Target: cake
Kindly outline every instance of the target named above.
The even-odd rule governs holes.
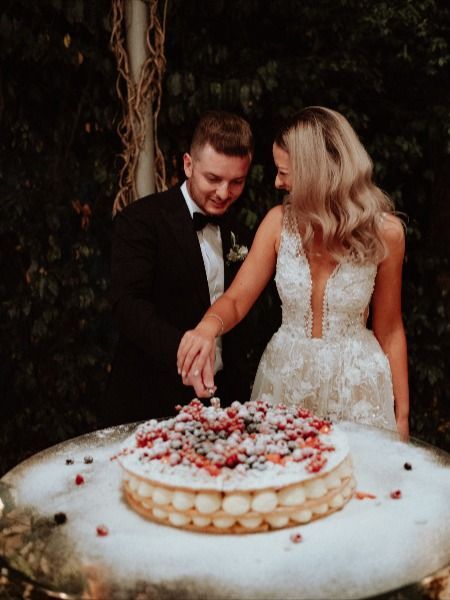
[[[138,426],[117,457],[124,471],[123,484],[125,498],[134,510],[151,520],[176,527],[213,533],[243,533],[264,531],[303,524],[328,515],[342,508],[351,497],[355,485],[348,443],[344,433],[328,420],[319,418],[303,408],[282,405],[274,406],[261,399],[244,403],[235,402],[229,407],[221,408],[217,398],[207,407],[197,398],[184,407],[178,406],[176,417],[160,420],[150,420]]]

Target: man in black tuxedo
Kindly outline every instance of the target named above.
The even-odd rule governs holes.
[[[232,230],[226,213],[243,191],[253,153],[253,139],[250,127],[243,118],[221,111],[212,111],[203,116],[195,129],[189,153],[183,156],[186,181],[179,187],[144,197],[129,205],[115,216],[113,224],[112,249],[112,278],[110,298],[119,333],[119,339],[108,383],[104,411],[104,426],[171,415],[176,405],[188,402],[196,395],[193,388],[184,385],[177,371],[177,350],[183,334],[198,323],[209,306],[229,286],[234,274],[227,258],[232,240]],[[215,361],[217,394],[226,405],[236,399],[247,400],[249,396],[249,382],[239,381],[239,363],[245,360],[237,331],[219,340]],[[191,381],[192,385],[199,385],[199,381]]]

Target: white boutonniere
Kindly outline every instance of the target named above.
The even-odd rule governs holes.
[[[244,261],[244,260],[248,254],[248,248],[244,245],[240,245],[237,243],[235,234],[231,231],[231,244],[229,252],[226,256],[227,264],[235,263]]]

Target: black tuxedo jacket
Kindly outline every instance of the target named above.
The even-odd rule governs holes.
[[[105,397],[103,419],[105,426],[126,422],[172,415],[176,405],[188,402],[196,395],[193,388],[184,386],[176,369],[176,354],[182,335],[198,323],[210,304],[208,285],[200,247],[188,208],[179,187],[145,197],[124,208],[113,220],[110,302],[119,332],[119,338]],[[217,376],[218,394],[224,406],[236,399],[244,401],[249,397],[250,382],[243,376],[242,362],[245,358],[246,340],[242,340],[238,328],[223,337],[223,354],[224,370]],[[231,244],[231,228],[226,218],[221,228],[226,290],[239,266],[228,266],[225,259]]]

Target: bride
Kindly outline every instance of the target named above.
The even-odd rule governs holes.
[[[298,404],[334,421],[350,420],[398,431],[402,439],[407,440],[409,404],[406,342],[401,311],[401,282],[405,243],[402,223],[393,213],[392,201],[372,182],[372,162],[348,121],[338,112],[322,107],[307,107],[291,118],[276,136],[273,147],[273,154],[277,172],[274,186],[287,192],[284,204],[270,210],[259,227],[251,249],[232,285],[209,309],[195,329],[185,333],[178,349],[178,370],[185,383],[193,384],[198,397],[210,397],[215,391],[212,367],[216,338],[234,327],[247,313],[275,272],[275,279],[282,304],[282,324],[265,349],[258,368],[251,398],[263,397],[274,403]],[[371,329],[366,328],[370,307]]]

